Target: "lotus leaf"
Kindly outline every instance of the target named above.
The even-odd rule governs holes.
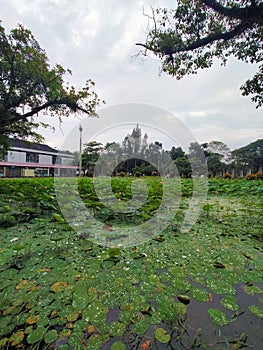
[[[34,330],[27,336],[27,340],[28,344],[32,344],[40,342],[44,337],[46,332],[46,329],[42,327],[39,327]]]
[[[235,297],[231,295],[229,295],[220,300],[220,303],[227,309],[234,311],[238,311],[239,307],[238,305]]]
[[[114,342],[111,346],[110,350],[126,350],[126,348],[125,344],[120,341],[115,341],[117,342]]]
[[[225,325],[229,323],[229,321],[226,315],[221,310],[214,308],[209,308],[208,311],[209,316],[211,317],[215,324],[221,326]]]
[[[249,308],[250,311],[257,316],[261,318],[263,318],[263,309],[259,307],[254,305],[250,305]]]
[[[51,291],[55,292],[56,293],[64,291],[68,286],[68,283],[63,281],[58,281],[54,283],[53,283],[51,287]]]
[[[58,337],[58,334],[56,330],[52,330],[50,331],[46,334],[44,340],[45,338],[45,343],[48,344],[52,343],[56,341]]]
[[[165,344],[169,342],[171,338],[170,334],[167,333],[167,330],[166,330],[162,328],[156,328],[154,334],[156,339],[160,342]]]
[[[72,311],[67,315],[67,321],[69,322],[73,322],[75,321],[80,317],[81,313],[80,311],[74,311],[76,310]]]

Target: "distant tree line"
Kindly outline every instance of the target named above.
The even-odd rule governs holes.
[[[103,168],[103,173],[110,176],[123,175],[127,174],[137,176],[153,176],[160,175],[160,169],[162,169],[162,174],[168,176],[180,175],[181,177],[190,178],[193,174],[193,168],[195,165],[200,166],[200,151],[204,156],[209,177],[223,176],[226,172],[236,177],[242,177],[248,174],[253,173],[262,172],[263,162],[263,138],[238,149],[231,151],[229,147],[224,143],[220,141],[212,141],[200,144],[196,143],[191,143],[187,152],[180,147],[173,146],[170,150],[164,150],[161,142],[157,141],[148,143],[148,134],[143,132],[138,124],[130,134],[126,135],[122,143],[114,142],[108,142],[104,147],[102,143],[96,141],[92,141],[84,145],[82,156],[82,161],[83,173],[87,176],[93,176],[96,166],[98,171]],[[75,164],[79,159],[79,155],[76,151],[76,157]]]

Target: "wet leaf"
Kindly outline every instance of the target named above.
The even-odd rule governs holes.
[[[194,299],[201,302],[207,302],[209,298],[208,293],[205,289],[197,288],[193,288],[191,291]]]
[[[162,236],[158,236],[152,239],[156,241],[159,242],[163,242],[165,240]]]
[[[80,311],[71,311],[67,316],[67,321],[70,322],[74,322],[80,317],[81,313]]]
[[[168,334],[166,330],[163,328],[157,328],[154,333],[156,339],[160,342],[165,344],[169,342],[171,338],[170,334]]]
[[[32,281],[23,279],[16,285],[16,289],[19,290],[21,289],[27,291],[32,291],[37,290],[41,287],[38,285],[36,285],[34,281]]]
[[[239,308],[236,300],[235,296],[230,296],[232,295],[228,296],[227,296],[220,300],[220,303],[227,309],[234,311],[238,311]]]
[[[11,338],[10,336],[9,341],[13,347],[14,346],[19,345],[23,340],[25,336],[24,332],[22,331],[18,331],[11,335]]]
[[[247,284],[242,287],[245,292],[249,295],[253,295],[251,296],[258,294],[262,294],[263,292],[261,288],[257,286],[253,285],[247,285]]]
[[[46,330],[45,328],[41,328],[39,327],[34,330],[27,336],[27,340],[28,344],[31,344],[39,342],[43,339],[46,332]]]
[[[9,338],[3,338],[1,339],[0,340],[0,347],[4,348],[4,346],[5,348],[9,340]]]
[[[52,330],[50,331],[46,334],[44,339],[46,344],[52,343],[56,341],[58,337],[58,334],[56,330]]]
[[[126,348],[125,344],[120,341],[117,341],[115,342],[111,345],[110,350],[126,350]]]
[[[143,341],[140,346],[140,349],[142,350],[146,350],[150,349],[151,342],[150,339],[146,339],[148,340]]]
[[[213,266],[217,268],[225,268],[225,265],[219,262],[216,262],[216,264],[215,262]]]
[[[66,221],[64,219],[61,215],[54,213],[52,216],[53,221],[60,222],[58,223],[63,223]]]
[[[214,308],[209,308],[208,311],[209,316],[210,316],[215,324],[221,326],[225,325],[229,323],[229,321],[227,317],[221,310]]]
[[[89,334],[95,333],[96,329],[93,325],[89,325],[86,329]]]
[[[254,305],[250,305],[249,308],[250,311],[255,315],[261,318],[263,318],[263,309],[259,307]]]
[[[110,258],[113,257],[119,256],[121,253],[121,252],[120,248],[116,247],[111,247],[113,248],[108,248],[108,253]]]
[[[38,270],[36,271],[38,272],[49,272],[52,270],[49,268],[42,268]]]
[[[190,297],[189,297],[185,295],[178,295],[177,297],[180,302],[186,305],[190,303],[191,300]]]
[[[64,291],[68,286],[68,283],[63,281],[58,281],[54,283],[53,283],[51,287],[51,291],[55,292],[55,293]]]
[[[30,325],[34,324],[38,322],[40,318],[40,315],[32,315],[28,317],[26,321],[26,323]]]

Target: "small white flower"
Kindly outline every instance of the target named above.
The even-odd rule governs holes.
[[[19,240],[20,239],[16,237],[12,239],[11,238],[10,242],[14,242]]]

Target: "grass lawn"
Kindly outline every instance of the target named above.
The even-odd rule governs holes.
[[[206,198],[202,198],[200,216],[188,232],[181,230],[182,221],[188,209],[194,187],[192,180],[180,180],[180,197],[173,211],[169,211],[169,224],[162,227],[162,221],[156,223],[157,231],[149,228],[149,236],[140,242],[140,232],[142,226],[147,237],[147,224],[156,216],[164,195],[164,185],[159,177],[142,179],[148,186],[146,199],[143,191],[138,191],[138,200],[144,198],[144,204],[139,206],[136,201],[130,203],[136,210],[125,213],[121,207],[133,198],[131,178],[115,178],[110,180],[117,207],[106,208],[91,179],[80,179],[72,185],[72,179],[64,179],[62,187],[55,184],[53,179],[0,179],[0,349],[87,349],[91,350],[174,349],[232,349],[251,348],[258,350],[263,347],[262,321],[263,315],[263,244],[263,181],[230,180],[210,179]],[[111,194],[105,192],[108,201],[112,200]]]

